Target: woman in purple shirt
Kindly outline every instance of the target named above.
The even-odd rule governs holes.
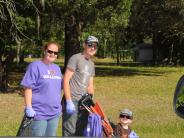
[[[44,55],[42,59],[40,60],[35,61],[29,64],[23,79],[20,84],[23,85],[25,89],[25,97],[24,95],[25,103],[25,110],[24,110],[27,117],[33,117],[34,119],[31,125],[32,135],[33,136],[56,136],[56,135],[58,124],[62,109],[61,104],[61,100],[62,80],[62,76],[61,71],[59,66],[53,63],[56,59],[58,55],[59,45],[58,43],[54,42],[49,42],[44,46],[44,50],[43,51]]]

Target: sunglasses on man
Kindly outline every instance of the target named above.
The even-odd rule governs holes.
[[[89,43],[87,44],[89,48],[92,48],[97,49],[97,44],[95,43]]]
[[[132,117],[127,115],[120,115],[120,118],[132,119]]]
[[[57,52],[47,49],[47,53],[51,54],[55,53],[53,54],[57,56],[59,52]]]

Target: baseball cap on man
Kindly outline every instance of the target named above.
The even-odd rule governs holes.
[[[124,109],[120,112],[120,116],[121,115],[129,116],[132,120],[133,119],[133,115],[132,111],[131,111],[128,109]]]
[[[98,39],[94,36],[88,36],[86,40],[85,39],[85,43],[91,44],[92,43],[97,43],[98,44],[99,43]]]

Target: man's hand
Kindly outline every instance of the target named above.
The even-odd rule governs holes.
[[[66,104],[67,102],[66,107],[66,112],[69,114],[73,114],[75,111],[75,106],[73,102],[71,101],[73,100],[66,100]]]

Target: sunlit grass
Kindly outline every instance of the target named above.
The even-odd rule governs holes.
[[[184,72],[184,68],[162,67],[119,67],[115,66],[106,72],[104,68],[104,75],[99,74],[95,79],[95,86],[96,90],[95,99],[99,101],[102,105],[106,113],[111,120],[116,124],[118,120],[118,114],[120,110],[124,108],[128,108],[134,112],[134,120],[132,124],[132,128],[142,137],[149,138],[156,137],[154,138],[163,137],[180,137],[184,135],[183,128],[183,120],[176,116],[173,110],[172,102],[173,100],[173,96],[176,84],[179,78]],[[116,74],[112,75],[115,69],[123,72],[116,72],[120,75],[118,77]],[[106,69],[111,68],[108,66],[103,66]],[[102,66],[99,67],[97,65],[97,69],[102,68]]]
[[[124,66],[117,66],[109,64],[103,64],[103,60],[102,59],[95,61],[102,64],[96,65],[95,87],[95,91],[94,100],[99,101],[108,118],[114,123],[118,123],[118,115],[120,111],[124,108],[128,108],[133,111],[134,115],[134,119],[132,125],[132,129],[134,129],[141,138],[182,138],[184,135],[184,124],[182,119],[181,119],[174,113],[172,104],[174,91],[178,80],[183,73],[184,75],[184,69],[181,67],[162,67]],[[24,106],[23,97],[17,93],[10,93],[4,94],[0,93],[0,107],[1,111],[0,116],[0,136],[15,136],[20,123],[21,119],[23,115],[23,110]],[[61,136],[61,121],[58,130],[58,136]],[[105,59],[105,63],[116,63],[109,59]],[[63,60],[60,60],[57,62],[63,64]]]

